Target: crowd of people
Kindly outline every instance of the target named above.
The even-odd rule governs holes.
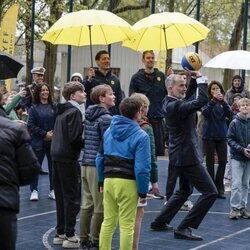
[[[119,221],[120,250],[139,250],[140,230],[148,197],[164,199],[158,188],[158,175],[157,156],[165,155],[166,147],[169,155],[168,176],[165,193],[166,201],[161,211],[150,225],[151,229],[156,231],[173,230],[171,222],[180,209],[188,210],[187,214],[174,231],[174,238],[200,241],[203,237],[193,233],[191,229],[197,229],[216,199],[225,199],[225,188],[231,188],[229,219],[250,219],[250,214],[247,210],[247,205],[250,176],[250,111],[250,94],[240,76],[236,75],[232,80],[232,87],[226,92],[220,82],[213,80],[208,84],[199,71],[185,71],[176,74],[170,67],[166,75],[154,67],[155,56],[153,51],[143,51],[142,60],[145,67],[133,75],[129,87],[129,97],[123,96],[119,79],[111,72],[109,52],[102,50],[97,53],[95,58],[97,69],[90,68],[86,77],[77,72],[72,75],[70,81],[64,85],[62,92],[63,100],[60,104],[53,101],[49,85],[44,82],[45,67],[36,67],[31,70],[33,84],[20,88],[20,92],[1,90],[0,95],[0,224],[0,233],[7,239],[0,243],[0,249],[15,249],[16,235],[16,215],[19,210],[19,197],[18,190],[20,185],[30,185],[30,202],[39,201],[39,174],[49,174],[48,198],[55,202],[57,215],[56,234],[52,243],[66,248],[73,248],[110,250],[113,235]],[[194,205],[188,200],[195,187],[201,194]],[[76,217],[80,211],[80,236],[75,234]],[[41,168],[45,155],[48,163],[48,173]],[[179,177],[179,187],[174,190]]]

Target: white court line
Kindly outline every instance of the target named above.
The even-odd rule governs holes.
[[[250,230],[250,227],[246,228],[242,230],[236,232],[225,236],[216,240],[210,242],[199,246],[194,248],[188,249],[191,250],[195,250],[203,248],[218,242],[237,235],[245,232]]]
[[[44,245],[46,249],[51,250],[55,249],[48,243],[48,240],[50,233],[54,231],[55,230],[54,226],[52,229],[51,227],[48,231],[47,230],[43,236],[42,240],[43,244]]]
[[[40,216],[49,214],[56,213],[56,210],[51,211],[47,212],[31,215],[18,218],[18,221],[21,220],[32,218],[34,218]]]

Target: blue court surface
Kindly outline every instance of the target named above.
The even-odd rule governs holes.
[[[145,215],[143,221],[139,249],[142,250],[161,250],[165,249],[178,250],[183,249],[196,250],[200,249],[209,250],[219,249],[223,250],[227,249],[234,250],[250,250],[250,220],[245,219],[231,220],[227,218],[230,210],[229,201],[230,197],[230,193],[226,193],[227,199],[225,200],[218,199],[210,210],[200,226],[198,230],[193,230],[195,234],[203,236],[204,240],[196,242],[195,241],[179,240],[174,239],[173,232],[155,232],[150,230],[150,224],[161,209],[165,200],[156,200],[154,199],[148,200],[148,205],[145,209]],[[40,176],[39,185],[39,201],[35,202],[29,201],[30,193],[29,187],[21,187],[21,203],[20,212],[18,216],[18,229],[17,250],[63,249],[61,246],[54,246],[52,242],[55,232],[56,218],[55,201],[48,199],[49,184],[48,183],[48,176]],[[167,172],[168,159],[163,157],[158,159],[159,177],[159,182],[160,192],[164,195]],[[187,212],[180,212],[176,216],[170,224],[175,228]],[[112,249],[119,249],[119,233],[117,230],[113,238]],[[190,198],[194,203],[199,194],[196,191]],[[76,227],[76,232],[79,233],[79,218]]]

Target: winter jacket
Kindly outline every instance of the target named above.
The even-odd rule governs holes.
[[[220,102],[212,100],[211,100],[203,107],[202,108],[202,114],[204,117],[203,127],[202,132],[202,139],[205,140],[226,140],[227,136],[227,130],[228,128],[227,123],[230,118],[231,118],[232,114],[231,109],[227,102]]]
[[[148,114],[148,118],[150,119],[159,118],[163,118],[164,116],[162,110],[162,102],[164,99],[167,93],[165,85],[165,77],[164,73],[155,68],[153,73],[151,74],[147,74],[144,69],[141,69],[136,73],[132,76],[129,87],[129,95],[136,92],[141,93],[147,96],[150,102],[150,104]]]
[[[19,119],[15,110],[15,108],[21,100],[23,98],[18,94],[14,96],[13,97],[10,102],[6,103],[3,107],[5,108],[7,114],[11,119],[15,120],[19,120]]]
[[[53,130],[54,128],[55,121],[56,115],[55,110],[56,108],[54,103],[43,104],[39,103],[40,104],[33,104],[30,109],[29,111],[28,120],[27,126],[31,135],[31,143],[32,147],[36,150],[38,150],[42,149],[45,145],[46,144],[51,142],[47,142],[43,139],[46,137],[47,132]]]
[[[95,159],[104,133],[111,123],[112,117],[111,113],[103,107],[99,105],[92,105],[87,108],[87,109],[85,113],[85,128],[84,137],[85,139],[84,152],[82,160],[82,164],[86,166],[95,166]]]
[[[84,81],[85,91],[87,96],[86,107],[86,109],[89,105],[93,105],[94,104],[90,99],[90,94],[93,87],[103,84],[108,84],[112,89],[116,98],[115,101],[115,106],[110,108],[109,110],[113,115],[118,114],[119,114],[119,105],[122,99],[122,93],[119,79],[113,74],[112,74],[111,70],[105,75],[100,71],[99,70],[95,70],[95,78],[94,76],[90,82],[87,78]]]
[[[30,145],[30,137],[25,127],[26,126],[21,125],[16,122],[6,118],[0,116],[0,209],[5,209],[9,211],[13,211],[17,213],[19,210],[19,185],[27,185],[31,183],[39,173],[39,164],[35,155]]]
[[[243,79],[239,76],[237,75],[233,77],[232,81],[232,85],[230,89],[228,90],[227,91],[225,95],[225,99],[231,107],[232,103],[233,105],[233,100],[234,96],[236,93],[240,93],[242,96],[243,97],[250,98],[250,92],[246,89],[245,88],[243,81]],[[235,79],[240,79],[241,81],[241,85],[239,89],[237,91],[233,85],[233,80]]]
[[[155,151],[155,140],[153,131],[152,127],[147,121],[143,120],[142,119],[139,123],[140,127],[149,135],[150,141],[151,160],[151,164],[150,181],[151,183],[155,183],[158,182],[158,169],[156,156]]]
[[[163,110],[165,115],[166,121],[167,126],[169,131],[169,157],[170,161],[173,166],[185,166],[197,164],[200,162],[198,151],[198,141],[196,127],[196,113],[200,108],[206,104],[208,100],[207,91],[207,84],[200,83],[196,86],[198,86],[198,95],[197,99],[188,100],[184,99],[177,99],[173,97],[167,96],[163,105]],[[192,96],[191,92],[186,98]]]
[[[58,104],[57,109],[57,114],[54,128],[52,141],[51,146],[51,154],[52,160],[64,163],[67,162],[71,163],[78,160],[83,143],[82,134],[83,130],[82,123],[82,115],[79,109],[68,102],[62,104]]]
[[[250,118],[245,118],[241,113],[237,113],[239,114],[236,114],[235,119],[230,123],[227,135],[228,141],[229,147],[230,145],[231,158],[240,161],[250,161],[250,159],[245,156],[244,153],[244,148],[247,148],[248,144],[250,144]]]
[[[104,134],[103,141],[103,150],[100,150],[96,158],[96,164],[99,183],[103,182],[104,178],[116,178],[135,179],[136,181],[138,193],[140,197],[146,197],[147,191],[148,193],[151,165],[150,145],[149,136],[140,127],[137,122],[134,121],[123,116],[118,115],[113,117],[110,126]]]

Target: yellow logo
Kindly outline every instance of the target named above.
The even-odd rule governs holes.
[[[157,77],[157,81],[161,81],[161,77]]]
[[[111,84],[114,85],[115,83],[115,81],[111,80]]]

